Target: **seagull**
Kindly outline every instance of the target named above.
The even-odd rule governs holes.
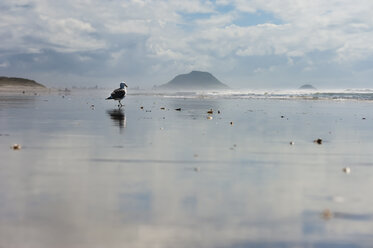
[[[106,98],[106,100],[112,99],[114,100],[118,100],[119,102],[119,103],[118,107],[122,107],[121,101],[125,96],[127,93],[127,87],[128,87],[124,81],[123,80],[120,84],[120,88],[116,89],[112,92],[110,97]]]

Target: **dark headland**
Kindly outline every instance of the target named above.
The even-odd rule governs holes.
[[[221,82],[210,73],[208,72],[196,71],[192,71],[191,73],[178,75],[167,83],[159,86],[155,89],[168,90],[216,90],[229,89],[229,87]]]
[[[1,78],[0,76],[0,86],[1,88],[5,87],[14,88],[20,90],[25,87],[32,88],[38,88],[45,89],[47,88],[43,85],[33,80],[23,78],[11,77],[6,77],[2,76]]]

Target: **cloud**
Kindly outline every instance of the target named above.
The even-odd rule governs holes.
[[[9,66],[9,63],[7,62],[2,62],[1,64],[0,62],[0,67],[5,68]]]
[[[79,69],[79,77],[84,80],[85,74],[91,83],[92,73],[97,72],[96,78],[110,77],[114,79],[129,73],[133,79],[144,82],[148,85],[168,80],[178,73],[184,73],[192,69],[200,69],[216,72],[226,78],[234,78],[237,85],[244,87],[248,80],[247,76],[259,71],[270,73],[275,80],[278,76],[273,74],[273,58],[277,57],[286,63],[281,65],[282,72],[296,70],[318,72],[317,68],[326,67],[354,68],[363,61],[371,61],[373,54],[373,31],[373,22],[370,11],[373,5],[370,1],[364,0],[356,4],[346,0],[317,1],[293,0],[246,1],[240,0],[226,1],[222,0],[212,1],[193,0],[189,1],[149,0],[113,1],[84,0],[57,2],[41,0],[15,2],[8,0],[1,2],[0,19],[0,64],[7,63],[7,67],[1,66],[0,73],[15,72],[22,66],[25,70],[37,67],[41,74],[44,65],[46,71],[66,73],[67,67],[63,64],[64,58],[74,62],[71,74]],[[46,60],[59,59],[53,63],[53,67],[40,63],[40,57],[51,56]],[[290,80],[297,81],[307,74],[298,74]],[[18,61],[19,57],[33,57],[34,59]],[[332,73],[323,75],[330,78],[338,76]],[[253,65],[242,64],[242,61],[250,61]],[[369,81],[364,76],[362,80]]]

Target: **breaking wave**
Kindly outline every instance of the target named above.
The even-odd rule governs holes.
[[[295,90],[232,90],[210,91],[199,91],[177,92],[152,92],[132,93],[135,94],[156,95],[168,98],[225,98],[248,99],[277,99],[320,100],[356,100],[373,101],[373,89],[345,89],[343,90]]]

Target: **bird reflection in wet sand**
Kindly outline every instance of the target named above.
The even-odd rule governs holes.
[[[107,113],[113,121],[115,126],[119,126],[119,127],[121,130],[126,127],[126,119],[124,111],[121,109],[113,109],[111,110],[107,110]]]

